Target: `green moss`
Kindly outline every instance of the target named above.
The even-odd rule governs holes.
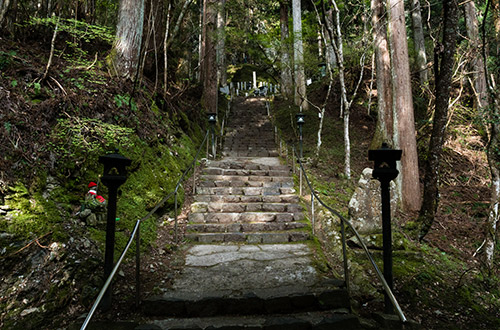
[[[9,192],[5,199],[6,203],[11,209],[7,217],[0,221],[0,230],[8,232],[20,237],[31,238],[53,231],[59,236],[64,236],[60,226],[60,211],[52,199],[45,200],[40,192],[31,193],[23,183],[19,182],[9,188]]]

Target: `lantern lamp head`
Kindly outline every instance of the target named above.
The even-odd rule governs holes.
[[[297,114],[296,113],[296,117],[297,123],[300,127],[301,126],[305,123],[305,114],[301,113]]]
[[[401,160],[402,150],[395,150],[390,148],[387,143],[384,142],[380,148],[376,150],[369,150],[368,155],[369,160],[374,161],[374,168],[372,176],[376,179],[381,180],[387,180],[389,181],[395,179],[399,173],[396,162]]]
[[[217,119],[216,118],[216,113],[207,113],[208,122],[211,124],[215,124]]]
[[[131,160],[119,154],[117,150],[113,153],[102,156],[99,157],[99,162],[104,165],[104,172],[102,178],[102,182],[107,186],[114,184],[118,186],[125,182],[127,173],[126,167],[131,165]]]

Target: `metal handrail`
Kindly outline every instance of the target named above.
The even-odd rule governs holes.
[[[347,225],[352,230],[359,242],[376,273],[385,291],[397,313],[400,319],[404,324],[408,321],[403,312],[398,302],[379,268],[373,258],[366,245],[357,231],[350,222],[346,219],[337,211],[325,204],[315,192],[305,170],[302,162],[300,158],[297,154],[297,150],[294,146],[292,154],[297,160],[298,165],[299,164],[301,172],[304,176],[308,187],[311,192],[311,200],[313,204],[315,199],[325,208],[341,220],[341,232],[343,252],[345,284],[349,292],[349,279],[347,263],[346,245],[345,230],[344,226]],[[280,144],[280,156],[281,154],[282,144],[285,142],[275,124],[275,132],[278,136]],[[295,163],[291,165],[295,168]],[[288,154],[288,146],[287,149],[287,156]]]
[[[138,303],[140,291],[139,286],[139,271],[140,261],[139,253],[140,249],[139,245],[140,241],[140,224],[151,217],[162,205],[174,195],[177,197],[177,193],[180,186],[183,182],[186,175],[193,169],[193,178],[194,176],[194,169],[202,148],[209,135],[209,131],[208,129],[193,160],[188,168],[183,173],[177,183],[175,189],[161,200],[147,215],[142,218],[137,220],[130,237],[126,245],[113,269],[105,282],[85,320],[80,329],[81,330],[85,330],[94,314],[103,297],[130,247],[134,238],[136,238],[136,304]],[[177,240],[177,221],[175,221],[175,230],[176,242]],[[177,205],[174,206],[177,210]]]
[[[386,281],[382,273],[373,258],[366,245],[361,238],[357,231],[350,222],[346,219],[337,211],[333,209],[324,203],[321,199],[315,192],[307,175],[305,171],[302,163],[299,157],[297,157],[297,161],[299,164],[302,172],[307,183],[309,189],[314,197],[320,204],[337,217],[352,230],[358,240],[375,271],[384,288],[384,290],[388,296],[399,317],[402,322],[407,322],[407,319],[404,314],[392,291]],[[342,230],[342,242],[344,248],[346,246],[344,230]],[[346,283],[348,280],[346,277]],[[344,258],[345,261],[345,255]]]

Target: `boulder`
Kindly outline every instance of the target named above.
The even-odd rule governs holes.
[[[381,209],[381,201],[380,182],[372,178],[372,169],[366,167],[363,171],[357,187],[349,203],[349,216],[352,224],[360,234],[367,234],[380,233],[382,228]],[[397,205],[397,197],[395,193],[395,184],[392,180],[390,185],[391,193],[391,216],[394,216]]]

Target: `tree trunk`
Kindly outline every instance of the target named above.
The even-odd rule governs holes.
[[[432,132],[425,169],[423,204],[417,221],[421,223],[420,240],[427,234],[433,224],[439,201],[440,163],[445,136],[447,123],[449,102],[455,58],[456,44],[458,32],[458,4],[457,0],[446,0],[443,5],[444,9],[443,17],[444,21],[443,37],[442,38],[443,51],[441,54],[439,73],[436,79],[436,91],[435,89],[436,101]]]
[[[323,31],[327,33],[323,33],[325,40],[325,55],[326,59],[327,71],[335,69],[337,66],[337,61],[336,57],[335,52],[332,45],[332,41],[330,38],[330,34],[325,31]],[[326,31],[326,26],[325,29]]]
[[[494,252],[497,239],[497,229],[500,218],[499,206],[500,198],[500,158],[498,154],[495,150],[499,150],[500,146],[499,133],[500,135],[500,126],[497,122],[496,124],[492,124],[490,129],[491,139],[487,151],[488,160],[491,176],[491,188],[490,205],[487,222],[485,246],[486,258],[486,263],[490,269],[493,267]],[[495,112],[500,114],[499,107],[500,106],[497,101],[495,105],[496,109]]]
[[[294,70],[295,92],[295,104],[302,107],[306,110],[308,103],[303,101],[306,99],[306,87],[304,67],[304,57],[303,48],[302,33],[301,10],[301,0],[292,0],[293,28],[294,52]]]
[[[111,59],[117,74],[124,78],[134,79],[139,62],[142,37],[143,32],[144,12],[144,0],[121,0],[119,8],[117,28],[116,38],[112,52]]]
[[[10,0],[0,0],[0,27],[2,26],[5,16],[6,13],[8,9],[10,4]]]
[[[166,17],[166,23],[164,37],[163,43],[164,61],[164,71],[163,92],[165,97],[167,96],[168,84],[168,38],[170,31],[170,25],[171,7],[171,3],[169,3],[167,8]]]
[[[281,93],[285,99],[289,99],[293,97],[293,85],[292,68],[293,64],[291,62],[289,33],[288,20],[289,0],[281,0],[280,3],[280,16],[281,38]]]
[[[481,43],[479,37],[478,20],[477,13],[474,1],[469,1],[464,4],[464,13],[467,31],[467,35],[469,39],[469,48],[472,53],[470,65],[473,76],[473,84],[474,92],[476,96],[476,100],[475,104],[477,109],[486,108],[488,104],[487,85],[483,58],[481,53],[480,55]]]
[[[206,112],[211,113],[217,113],[217,76],[216,53],[216,29],[217,7],[217,0],[206,0],[205,12],[204,15],[205,19],[204,23],[205,33],[205,38],[202,65],[204,69],[202,70],[203,74],[203,91],[202,104]]]
[[[199,57],[198,61],[199,75],[199,79],[200,83],[204,83],[204,74],[205,66],[204,62],[205,56],[204,51],[205,53],[206,24],[205,26],[206,16],[206,6],[207,0],[200,0],[200,15],[199,26],[200,30],[199,39]]]
[[[379,148],[383,142],[391,143],[393,136],[392,88],[391,70],[390,55],[387,38],[386,17],[384,2],[380,0],[372,0],[371,4],[372,14],[373,35],[376,63],[377,102],[378,105],[376,130],[371,145],[371,149]]]
[[[227,74],[225,48],[225,33],[226,17],[226,13],[225,6],[226,0],[220,0],[218,7],[217,16],[217,61],[218,75],[217,73],[219,83],[218,85],[223,87],[227,85]]]
[[[498,119],[500,116],[500,93],[497,87],[496,82],[500,81],[500,73],[497,69],[489,75],[486,64],[484,68],[488,91],[488,104],[491,105],[486,112],[486,116],[489,121],[489,133],[490,139],[487,149],[487,154],[491,177],[491,187],[490,207],[487,222],[485,246],[486,256],[485,260],[487,265],[490,269],[493,267],[494,253],[497,240],[498,223],[500,220],[500,212],[499,208],[500,196],[500,155],[498,151],[500,148],[500,123]],[[500,39],[500,4],[498,0],[487,1],[486,12],[483,19],[482,33],[483,43],[482,51],[483,55],[483,63],[487,63],[486,40],[486,23],[490,4],[493,11],[493,22],[495,29],[495,45],[499,45]],[[491,57],[493,67],[497,67],[500,63],[500,48],[497,46]]]
[[[397,0],[389,0],[390,24],[389,23],[391,48],[393,85],[394,147],[402,149],[402,158],[400,163],[401,173],[398,178],[399,186],[401,190],[402,205],[404,210],[419,210],[421,203],[419,180],[418,155],[417,156],[416,138],[411,84],[409,62],[404,6],[404,2]]]
[[[413,32],[414,42],[414,46],[416,54],[416,61],[417,67],[419,71],[420,82],[423,86],[428,83],[427,57],[426,54],[425,43],[422,20],[421,9],[419,0],[410,0]]]

